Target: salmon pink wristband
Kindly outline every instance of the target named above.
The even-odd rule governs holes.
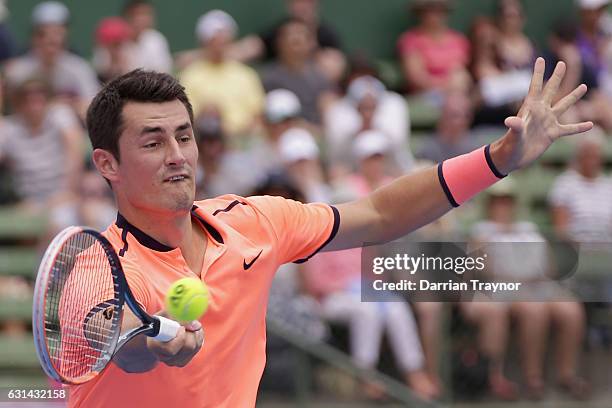
[[[490,144],[469,153],[446,160],[438,165],[438,176],[442,187],[450,203],[456,207],[468,200],[478,193],[505,177],[495,166],[490,155]]]

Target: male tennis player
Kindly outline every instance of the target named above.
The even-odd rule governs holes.
[[[270,284],[277,268],[284,263],[305,261],[320,250],[336,250],[395,239],[432,221],[509,173],[534,161],[559,137],[584,132],[592,128],[591,122],[561,125],[558,117],[584,95],[587,86],[582,85],[557,102],[557,94],[566,66],[559,62],[550,81],[543,86],[544,60],[537,59],[528,96],[518,115],[507,119],[508,133],[491,145],[446,161],[437,166],[405,176],[363,199],[333,207],[323,204],[303,204],[275,197],[241,197],[230,195],[194,202],[197,150],[192,128],[193,112],[183,89],[170,75],[133,71],[109,83],[93,100],[87,115],[88,130],[93,146],[93,160],[98,170],[111,184],[119,210],[117,221],[105,233],[119,254],[130,285],[137,299],[150,314],[163,310],[163,297],[170,284],[177,279],[188,276],[201,278],[210,287],[211,305],[208,312],[201,320],[181,330],[177,338],[165,344],[143,337],[137,338],[122,350],[108,369],[95,379],[83,385],[70,387],[70,405],[82,407],[196,407],[233,408],[254,406],[259,382],[265,365],[265,316]],[[206,345],[202,348],[202,326],[206,327]]]

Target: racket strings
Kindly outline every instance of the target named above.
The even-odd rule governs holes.
[[[89,234],[81,232],[73,235],[64,242],[59,249],[50,269],[50,277],[46,296],[44,322],[47,346],[52,363],[61,376],[68,379],[77,379],[91,374],[95,367],[104,366],[111,357],[120,323],[120,307],[118,287],[113,276],[114,271],[103,247],[95,237]]]

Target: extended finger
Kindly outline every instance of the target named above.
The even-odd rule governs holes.
[[[563,61],[557,62],[557,64],[553,73],[551,77],[544,88],[543,95],[543,101],[548,104],[552,103],[553,100],[557,94],[562,81],[565,75],[566,69],[566,65]]]
[[[593,122],[587,121],[589,122],[583,122],[574,124],[560,125],[559,128],[559,135],[560,137],[573,135],[585,132],[591,130],[594,126]]]
[[[585,84],[581,84],[575,89],[570,93],[557,102],[553,108],[553,111],[557,117],[558,116],[564,113],[586,94],[588,88]]]
[[[536,60],[532,77],[528,94],[528,96],[535,96],[539,94],[542,90],[543,82],[545,67],[545,62],[543,58],[539,56]]]

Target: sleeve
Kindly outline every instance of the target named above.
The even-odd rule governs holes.
[[[258,196],[248,198],[249,203],[253,205],[257,211],[263,215],[267,223],[274,241],[274,246],[281,264],[289,262],[304,263],[334,239],[338,231],[340,222],[339,212],[335,207],[321,203],[303,204],[299,202],[278,197],[266,196]]]

